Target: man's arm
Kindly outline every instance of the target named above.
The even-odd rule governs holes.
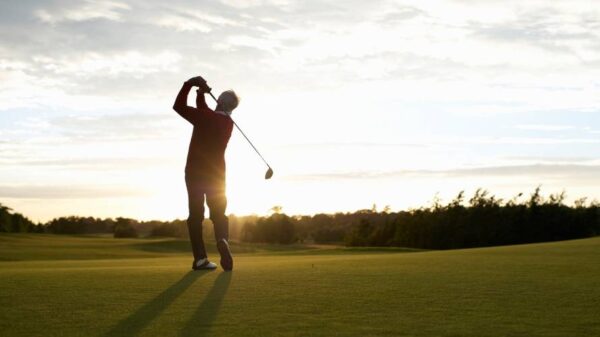
[[[173,108],[176,112],[189,122],[194,125],[199,123],[201,118],[206,114],[206,109],[198,109],[191,107],[187,105],[187,97],[193,85],[188,82],[184,82],[184,83],[178,94],[174,103]]]
[[[197,96],[196,103],[198,109],[209,109],[205,99],[205,92],[203,92],[200,88],[197,92]]]

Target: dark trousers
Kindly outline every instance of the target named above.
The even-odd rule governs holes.
[[[215,237],[217,242],[222,239],[228,240],[229,234],[229,225],[228,218],[225,214],[227,203],[224,181],[206,181],[206,179],[196,178],[186,175],[186,184],[188,195],[189,216],[187,222],[188,229],[195,262],[196,261],[207,257],[202,232],[202,225],[204,218],[204,207],[205,197],[210,213],[210,218],[213,223]]]

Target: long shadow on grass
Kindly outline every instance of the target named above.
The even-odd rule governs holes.
[[[169,305],[201,276],[208,272],[196,272],[188,272],[178,281],[165,290],[152,300],[141,307],[131,315],[121,321],[103,336],[109,337],[118,336],[135,336],[155,318],[169,306]]]
[[[216,278],[213,286],[192,316],[180,332],[180,337],[193,337],[204,336],[208,334],[219,311],[219,308],[231,282],[232,272],[223,272]]]

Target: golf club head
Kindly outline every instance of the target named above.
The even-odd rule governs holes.
[[[273,170],[269,167],[268,171],[266,172],[265,177],[266,180],[270,179],[273,175]]]

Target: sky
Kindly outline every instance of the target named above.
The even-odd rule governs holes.
[[[201,74],[216,92],[232,88],[242,97],[233,117],[274,168],[274,178],[264,181],[265,166],[238,132],[234,132],[226,154],[227,170],[228,214],[266,214],[277,204],[288,214],[313,214],[389,206],[393,211],[425,206],[437,197],[447,202],[464,189],[469,195],[479,187],[507,200],[521,191],[525,197],[540,185],[544,194],[566,191],[569,203],[578,197],[600,198],[600,8],[595,1],[467,1],[357,1],[222,0],[218,1],[69,1],[7,0],[0,2],[0,202],[38,222],[69,215],[167,220],[187,217],[187,200],[183,172],[192,127],[172,110],[173,101],[184,80]]]

